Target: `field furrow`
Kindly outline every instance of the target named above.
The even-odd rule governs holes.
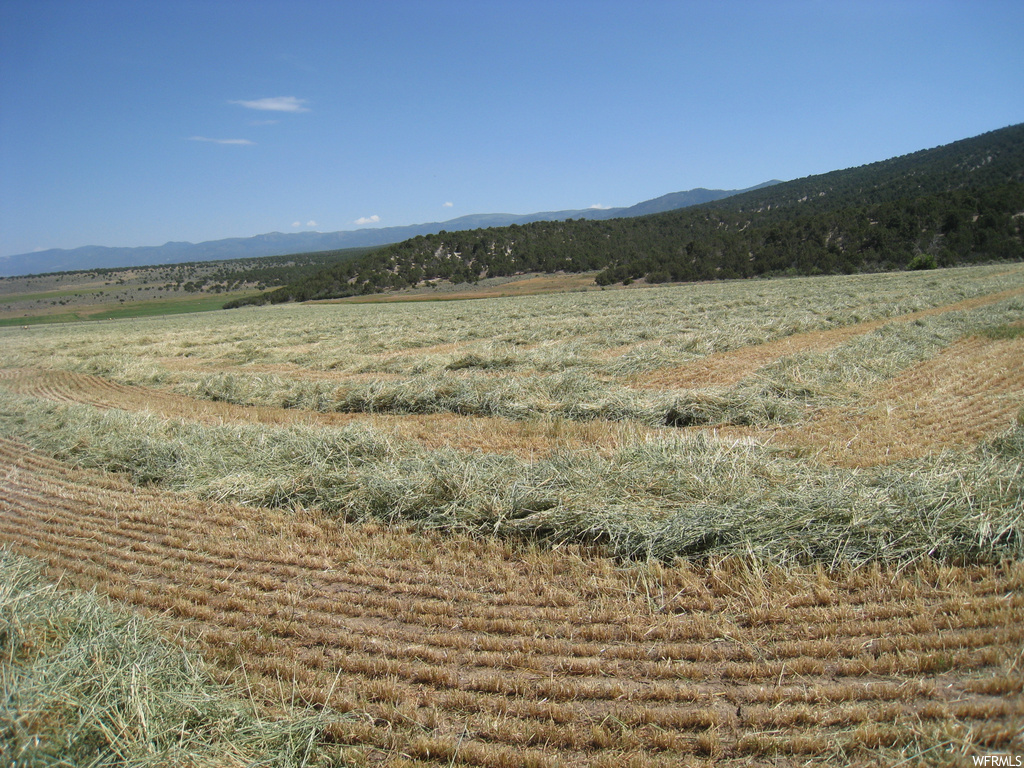
[[[399,765],[413,756],[424,765],[505,765],[530,758],[540,765],[603,765],[613,758],[641,765],[676,765],[690,761],[799,763],[807,757],[870,753],[895,735],[973,728],[993,748],[1008,747],[1024,720],[1019,650],[1024,639],[1024,569],[1020,566],[921,566],[902,573],[878,568],[757,574],[728,559],[705,566],[627,566],[579,549],[546,552],[507,543],[437,536],[381,526],[337,523],[311,515],[200,502],[87,470],[73,470],[9,440],[0,440],[0,540],[49,563],[53,572],[154,615],[164,615],[195,637],[226,680],[245,681],[255,693],[279,699],[283,687],[306,701],[329,705],[354,716],[334,727],[333,739],[351,745],[350,758]]]

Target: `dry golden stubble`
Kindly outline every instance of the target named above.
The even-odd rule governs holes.
[[[891,322],[910,322],[935,315],[974,309],[1021,295],[1024,288],[1017,287],[898,316],[845,326],[838,328],[791,335],[767,343],[749,346],[705,357],[697,362],[674,369],[656,371],[635,380],[634,386],[657,389],[680,388],[698,388],[734,384],[769,363],[784,357],[808,351],[827,351],[856,336],[867,334]]]
[[[751,432],[781,445],[799,446],[815,451],[817,460],[840,466],[869,466],[923,456],[929,453],[973,445],[1012,424],[1024,401],[1024,337],[1003,340],[973,336],[958,342],[935,357],[910,368],[851,407],[825,409],[803,425]]]
[[[462,706],[500,714],[499,702],[514,703],[526,719],[510,722],[506,737],[530,740],[530,720],[538,719],[538,732],[560,738],[564,744],[580,744],[580,734],[590,733],[612,745],[583,758],[588,763],[609,757],[602,750],[618,752],[616,730],[592,731],[588,719],[602,711],[600,707],[617,706],[621,721],[633,724],[627,738],[640,740],[648,760],[671,759],[657,750],[671,749],[684,755],[736,755],[742,734],[727,733],[733,722],[726,707],[715,708],[711,720],[698,705],[688,726],[680,720],[678,698],[703,703],[717,692],[731,692],[732,704],[747,709],[746,701],[760,690],[772,691],[781,685],[789,692],[807,683],[820,686],[829,679],[832,660],[811,643],[806,649],[809,667],[786,663],[799,651],[791,638],[793,629],[810,621],[827,628],[822,640],[847,622],[835,622],[831,616],[850,616],[857,631],[903,633],[912,638],[925,631],[935,638],[934,622],[919,618],[931,610],[932,614],[945,617],[957,603],[958,595],[976,595],[976,604],[967,611],[975,625],[986,610],[992,611],[998,622],[1020,622],[1020,605],[996,597],[1013,591],[1008,585],[1020,582],[1019,569],[926,567],[901,573],[890,569],[853,569],[831,573],[818,569],[757,572],[739,562],[723,560],[710,564],[706,569],[689,565],[678,569],[662,565],[626,569],[607,560],[578,554],[567,556],[528,550],[517,556],[515,546],[471,540],[447,548],[441,556],[423,556],[419,537],[409,531],[394,533],[381,526],[365,528],[361,527],[308,519],[295,526],[285,526],[286,514],[240,508],[216,510],[216,505],[203,505],[217,519],[234,519],[235,525],[213,526],[204,542],[192,519],[197,509],[171,495],[148,492],[146,505],[155,510],[160,500],[160,525],[144,526],[145,509],[131,508],[137,497],[133,488],[123,484],[120,498],[114,494],[124,520],[128,510],[134,522],[118,535],[115,515],[98,503],[102,496],[83,492],[79,499],[74,482],[58,484],[44,478],[29,495],[21,495],[18,509],[5,508],[4,525],[9,521],[8,511],[18,515],[26,532],[59,523],[44,506],[60,497],[66,526],[74,521],[87,540],[77,543],[65,536],[66,527],[41,537],[23,536],[22,546],[41,548],[54,554],[59,568],[79,571],[84,583],[119,585],[122,596],[149,610],[168,610],[158,599],[163,592],[177,601],[171,609],[185,625],[193,623],[194,599],[209,588],[223,610],[212,616],[204,611],[203,621],[235,628],[232,633],[208,631],[203,634],[211,654],[228,664],[244,659],[253,679],[259,671],[260,689],[269,696],[279,694],[281,686],[297,686],[302,697],[312,701],[327,701],[325,695],[338,670],[338,657],[325,654],[337,629],[328,623],[331,601],[324,601],[314,609],[304,601],[315,599],[305,591],[317,582],[314,576],[324,564],[318,551],[333,537],[346,543],[345,562],[333,564],[336,572],[363,548],[373,556],[395,558],[399,567],[376,566],[354,570],[360,590],[388,590],[389,579],[398,589],[411,589],[411,615],[430,608],[430,602],[422,599],[422,589],[431,586],[414,577],[418,568],[424,575],[438,568],[451,583],[435,595],[451,594],[454,599],[473,590],[450,590],[458,583],[485,585],[503,598],[490,606],[470,601],[465,606],[471,610],[505,606],[519,611],[517,593],[558,611],[562,593],[572,594],[574,581],[586,586],[588,569],[601,574],[602,612],[616,609],[634,626],[610,646],[614,663],[598,667],[612,678],[600,682],[585,674],[561,675],[569,671],[585,672],[593,669],[603,643],[575,642],[578,652],[586,651],[589,656],[560,656],[575,645],[564,645],[573,627],[551,623],[546,629],[562,634],[562,640],[510,635],[469,633],[462,636],[473,641],[451,659],[465,666],[466,660],[492,653],[517,674],[503,686],[491,682],[497,693],[480,695],[471,690],[436,690],[435,683],[458,684],[460,678],[447,675],[439,680],[430,680],[430,667],[420,664],[426,648],[439,652],[447,646],[434,646],[426,642],[410,643],[405,658],[385,658],[366,665],[359,673],[344,676],[346,690],[364,692],[356,696],[337,696],[332,701],[356,711],[364,707],[383,722],[363,734],[367,748],[401,751],[417,731],[405,720],[415,713],[402,709],[415,697],[435,708],[430,715],[416,716],[421,724],[427,717],[435,729],[457,729],[459,719],[446,707],[459,705],[457,696],[464,695]],[[795,699],[787,717],[799,741],[824,740],[826,753],[850,724],[884,720],[895,722],[896,712],[873,707],[872,701],[893,700],[901,705],[914,703],[920,695],[935,695],[909,688],[872,698],[873,681],[880,670],[892,674],[919,674],[923,667],[937,679],[950,680],[966,674],[969,679],[984,680],[985,668],[975,665],[988,662],[1002,665],[1000,675],[1007,677],[1011,657],[998,655],[949,654],[947,659],[921,652],[930,642],[905,644],[901,657],[893,653],[865,661],[864,680],[845,696],[863,696],[865,710],[836,713],[832,720],[841,731],[815,734],[802,731],[815,713],[814,702]],[[733,681],[716,669],[720,662],[691,662],[685,672],[700,683],[688,682],[675,699],[671,697],[675,686],[659,684],[653,677],[636,687],[632,680],[644,655],[635,649],[646,650],[655,655],[694,655],[701,641],[672,646],[657,638],[671,637],[672,625],[686,623],[663,613],[665,605],[680,605],[672,596],[681,588],[710,602],[709,609],[731,618],[726,624],[718,619],[698,625],[703,633],[725,629],[736,638],[727,655],[739,676]],[[789,599],[812,606],[794,611],[788,621],[772,621],[765,625],[749,621],[752,610],[765,606],[766,595],[777,593],[780,607]],[[470,753],[485,761],[498,760],[513,746],[502,744],[487,745],[468,735],[462,745],[475,745]],[[402,599],[400,591],[395,598],[385,595],[381,613],[366,612],[369,603],[359,608],[365,626],[374,625],[388,632],[387,610]],[[1011,717],[1013,712],[980,700],[973,708],[963,708],[964,717]],[[304,626],[284,632],[292,605],[285,590],[291,583],[295,596],[303,596],[295,614]],[[539,664],[555,676],[555,684],[542,687],[529,677],[530,669]],[[262,554],[253,544],[280,525],[274,552]],[[560,709],[534,698],[539,692],[566,697]],[[553,642],[549,658],[537,653],[529,642]],[[934,706],[920,710],[929,718],[938,719],[946,710],[933,701]],[[482,560],[487,561],[489,574],[481,580],[473,567]],[[868,602],[858,592],[863,586],[876,591]],[[277,552],[288,540],[294,540],[295,552]],[[167,567],[175,562],[189,564],[178,574]],[[46,465],[56,478],[61,473],[60,464]],[[247,569],[254,569],[259,582],[247,581]],[[166,589],[176,577],[186,580],[173,589]],[[563,732],[555,728],[560,721],[572,726]],[[523,629],[517,619],[504,629]],[[817,597],[807,591],[809,582],[818,589]],[[90,564],[81,563],[82,552],[94,560]],[[339,615],[341,626],[355,616]],[[643,718],[655,729],[647,731],[640,722]],[[59,490],[60,496],[49,497],[47,489]],[[690,748],[703,736],[705,746]],[[787,661],[771,661],[773,652]],[[583,694],[584,710],[575,704]],[[196,544],[201,544],[200,551],[186,551]],[[338,580],[341,573],[322,574]],[[813,663],[826,663],[824,673]],[[553,581],[561,592],[550,593]],[[140,577],[149,588],[139,588]],[[991,642],[1002,642],[990,632]],[[647,636],[644,626],[656,630]],[[738,652],[748,661],[736,661]],[[706,733],[717,728],[714,739]],[[447,657],[435,656],[441,665]],[[487,746],[494,746],[498,752],[488,752]],[[534,575],[529,564],[538,564]],[[234,548],[235,560],[227,557]],[[770,678],[757,677],[767,671]],[[691,615],[684,608],[679,615]],[[264,522],[278,520],[268,527]],[[87,480],[88,472],[78,476]],[[263,559],[270,553],[272,562]],[[32,478],[23,472],[23,480]],[[126,542],[137,542],[126,548]]]

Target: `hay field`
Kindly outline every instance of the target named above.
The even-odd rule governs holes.
[[[1024,750],[1024,469],[1024,266],[1003,265],[935,272],[710,284],[447,302],[299,305],[165,318],[0,330],[0,541],[46,563],[50,573],[170,623],[197,643],[219,677],[270,703],[290,698],[333,713],[317,737],[320,762],[387,766],[963,764],[973,755]]]

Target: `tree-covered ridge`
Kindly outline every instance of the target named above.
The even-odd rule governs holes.
[[[769,189],[755,190],[717,202],[714,207],[759,211],[769,206],[797,206],[817,212],[834,208],[838,204],[872,204],[919,197],[957,189],[982,189],[1013,181],[1024,182],[1024,123],[935,148],[924,150],[850,169],[840,170],[783,183]]]
[[[278,286],[313,275],[340,262],[361,257],[373,251],[374,247],[359,247],[302,253],[282,256],[257,257],[222,261],[192,263],[180,265],[170,265],[162,268],[169,271],[201,267],[206,273],[203,278],[207,284],[221,282],[227,287],[251,285]]]
[[[1024,257],[1024,123],[933,149],[854,168],[782,183],[691,208],[633,218],[544,222],[422,236],[383,248],[361,258],[344,262],[256,299],[274,302],[357,295],[409,287],[434,280],[469,281],[524,272],[578,272],[598,270],[597,283],[607,284],[644,278],[651,282],[738,278],[777,274],[814,274],[915,268]]]
[[[34,290],[48,290],[68,283],[72,284],[91,279],[119,284],[140,283],[163,283],[168,290],[183,290],[187,293],[211,290],[217,292],[241,289],[257,286],[261,288],[282,286],[318,273],[342,260],[358,258],[373,251],[375,247],[359,247],[276,256],[250,257],[227,260],[187,262],[119,267],[101,267],[84,270],[71,270],[0,278],[0,293],[5,293],[4,288],[11,285],[23,285],[31,291],[33,284],[44,286]]]

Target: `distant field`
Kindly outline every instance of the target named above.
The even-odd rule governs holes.
[[[45,323],[67,323],[92,320],[101,320],[183,314],[220,310],[227,299],[246,294],[226,294],[217,296],[191,296],[175,299],[154,299],[139,301],[113,302],[105,303],[99,302],[70,311],[56,311],[52,308],[35,313],[26,313],[16,316],[0,317],[0,326],[35,325]]]
[[[259,700],[296,699],[334,713],[317,737],[318,753],[365,766],[962,765],[968,756],[1024,749],[1024,265],[908,273],[589,290],[584,277],[535,277],[376,303],[341,302],[0,329],[0,542],[47,563],[51,571],[147,615],[161,615],[197,642],[223,681],[242,684]]]
[[[174,267],[148,267],[119,270],[105,270],[102,274],[85,272],[0,279],[0,327],[165,315],[208,311],[222,308],[226,302],[258,293],[256,282],[229,289],[223,282],[204,282],[203,276],[213,272],[218,263],[198,264],[193,272],[177,274]],[[485,279],[474,285],[464,284],[455,285],[440,281],[431,287],[338,300],[344,303],[372,303],[402,301],[443,301],[529,295],[599,289],[594,282],[594,272],[584,274],[524,275],[508,278]]]
[[[207,282],[206,278],[218,268],[216,262],[210,264],[94,271],[8,278],[0,278],[0,326],[28,325],[200,312],[221,308],[226,301],[255,293],[255,286],[235,286],[230,291],[225,283]]]
[[[595,272],[563,274],[527,274],[508,277],[484,279],[475,284],[452,284],[445,281],[438,281],[432,286],[387,293],[328,300],[322,303],[370,303],[404,301],[438,301],[509,297],[568,292],[603,290],[594,282]]]

